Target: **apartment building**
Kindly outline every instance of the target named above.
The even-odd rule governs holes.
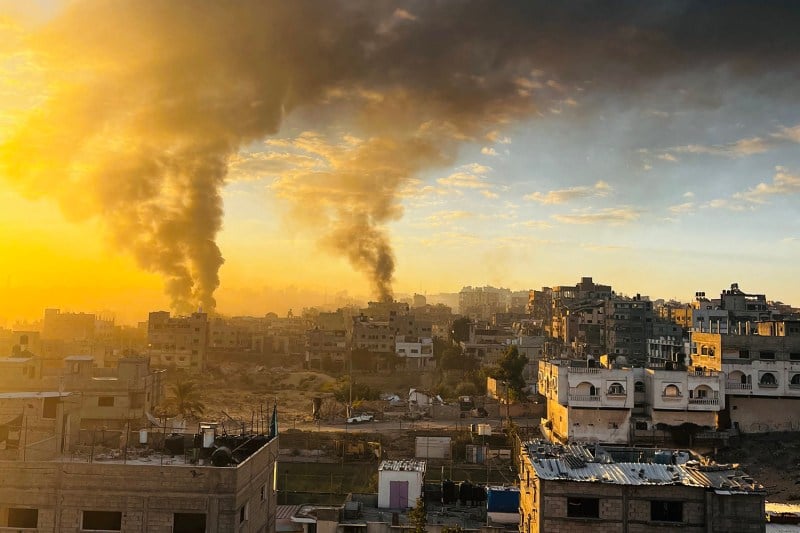
[[[208,327],[209,348],[218,350],[239,351],[251,350],[253,345],[253,330],[248,323],[245,323],[234,318],[230,319],[219,317],[215,317],[209,322]]]
[[[636,362],[640,364],[646,362],[647,346],[647,340],[653,337],[653,324],[654,320],[653,303],[637,294],[634,298],[613,298],[605,301],[605,335],[606,353],[625,356],[632,363]]]
[[[796,431],[800,429],[797,413],[800,406],[800,320],[770,320],[760,322],[747,334],[692,332],[692,364],[694,369],[720,371],[725,377],[726,408],[720,415],[720,426],[733,427],[745,432]]]
[[[677,450],[656,450],[640,448],[606,448],[574,444],[565,446],[539,441],[528,441],[520,449],[520,533],[570,532],[637,533],[673,531],[692,533],[764,533],[765,492],[762,486],[734,465],[716,464]]]
[[[92,358],[85,356],[71,356],[64,359],[62,368],[56,369],[43,366],[41,358],[36,357],[0,359],[0,390],[13,393],[48,394],[54,391],[75,395],[81,423],[79,428],[87,430],[101,428],[112,431],[119,431],[127,427],[137,427],[146,421],[148,413],[152,413],[163,398],[163,388],[164,370],[151,370],[149,358],[134,356],[121,358],[113,369],[96,367]]]
[[[637,430],[680,426],[686,424],[713,429],[717,427],[719,412],[725,407],[724,378],[719,372],[697,370],[693,371],[638,367],[604,366],[599,363],[569,360],[539,361],[538,390],[546,399],[547,417],[543,424],[543,430],[550,440],[561,442],[595,442],[615,444],[629,444],[635,442]]]
[[[208,317],[206,313],[194,313],[189,316],[181,316],[171,317],[169,312],[163,311],[149,313],[147,333],[148,341],[147,353],[153,365],[164,367],[172,366],[200,370],[204,370],[207,360],[207,352],[209,341],[209,332]]]
[[[420,370],[428,368],[432,368],[435,364],[433,357],[433,340],[430,338],[422,338],[407,336],[398,336],[395,343],[396,349],[396,355],[402,358],[406,369]]]
[[[334,368],[343,369],[346,363],[349,352],[346,332],[344,329],[334,330],[330,330],[315,328],[306,332],[305,351],[305,357],[306,367],[310,369],[332,369]]]

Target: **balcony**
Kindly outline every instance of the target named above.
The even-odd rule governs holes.
[[[600,402],[600,395],[590,395],[574,394],[570,394],[568,397],[570,402]]]
[[[765,388],[774,389],[778,388],[778,383],[759,383],[759,388]]]
[[[726,382],[726,390],[752,390],[752,383],[730,382]]]
[[[691,405],[703,405],[714,406],[719,405],[719,398],[690,398],[687,402]]]
[[[601,368],[577,366],[575,367],[568,367],[570,373],[588,373],[595,374],[599,373],[602,369]]]

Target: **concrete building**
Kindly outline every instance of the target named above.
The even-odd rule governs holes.
[[[714,431],[718,426],[718,416],[725,407],[725,389],[724,376],[718,372],[695,369],[690,371],[646,368],[612,367],[576,361],[555,360],[539,362],[538,392],[546,397],[547,417],[543,424],[543,432],[551,441],[621,444],[630,444],[636,441],[637,430],[678,428],[687,424]]]
[[[541,441],[529,441],[520,448],[520,533],[574,532],[635,533],[678,531],[690,533],[764,533],[765,492],[762,486],[734,465],[718,465],[690,457],[688,453],[637,448],[606,449],[596,446],[572,445],[566,446],[554,445]]]
[[[546,432],[555,440],[566,442],[595,442],[625,444],[630,440],[631,413],[634,406],[634,373],[629,369],[616,369],[582,366],[577,361],[574,367],[567,361],[556,361],[539,362],[538,391],[546,398],[547,420],[543,425]]]
[[[208,324],[209,348],[218,350],[237,351],[248,351],[252,349],[253,339],[253,332],[248,324],[239,322],[234,319],[227,319],[220,317],[215,317]]]
[[[344,369],[349,352],[346,331],[344,330],[327,330],[315,328],[306,332],[305,357],[306,367],[310,369],[324,369],[329,370],[340,369]]]
[[[511,302],[512,291],[505,288],[497,288],[489,286],[479,287],[473,287],[469,286],[463,288],[459,293],[459,302],[458,311],[460,315],[483,320],[489,320],[490,316],[499,311],[506,311]]]
[[[406,336],[400,336],[396,338],[395,353],[404,360],[405,366],[408,369],[420,370],[428,368],[432,368],[435,364],[433,357],[433,340],[430,338],[422,338]]]
[[[149,434],[130,433],[117,449],[76,445],[78,428],[81,422],[77,394],[53,392],[0,394],[0,443],[0,530],[5,531],[109,531],[163,533],[190,532],[275,532],[276,499],[273,478],[278,450],[277,434],[216,435],[212,426],[197,435],[174,435],[164,438],[159,430]]]
[[[426,467],[426,461],[413,459],[411,460],[385,460],[379,465],[378,480],[378,507],[385,509],[406,509],[414,507],[418,498],[422,495],[422,489]]]
[[[115,368],[100,368],[95,366],[92,358],[84,356],[71,356],[64,359],[62,368],[54,369],[43,367],[41,359],[37,357],[0,359],[0,390],[11,392],[47,393],[51,391],[76,394],[82,430],[90,430],[96,428],[117,432],[126,428],[135,429],[147,420],[147,414],[152,413],[163,397],[163,371],[151,370],[148,357],[125,357],[120,359]]]
[[[800,422],[797,415],[800,404],[800,320],[768,321],[758,323],[749,335],[692,332],[692,365],[694,369],[719,371],[726,376],[725,392],[727,396],[726,407],[720,415],[720,427],[733,427],[745,432],[793,431],[800,430]]]
[[[647,340],[653,337],[653,330],[654,314],[652,302],[637,295],[632,298],[613,298],[605,301],[605,353],[625,356],[631,364],[636,363],[643,364],[647,357]]]
[[[148,344],[147,353],[153,365],[164,367],[173,366],[198,370],[204,370],[207,360],[207,352],[209,341],[208,330],[208,317],[206,313],[195,313],[186,317],[171,317],[169,311],[150,312],[148,322]]]

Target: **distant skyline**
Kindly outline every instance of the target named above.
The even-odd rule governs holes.
[[[784,2],[619,2],[613,10],[602,2],[555,5],[546,2],[244,3],[235,7],[141,1],[104,4],[81,2],[0,3],[0,320],[37,319],[46,306],[87,312],[113,308],[125,323],[144,319],[148,310],[216,305],[223,315],[285,312],[293,301],[321,302],[343,291],[363,301],[383,293],[457,292],[465,285],[489,285],[520,289],[575,283],[584,275],[624,293],[689,301],[697,290],[713,296],[737,281],[743,290],[799,306],[800,215],[800,6]]]

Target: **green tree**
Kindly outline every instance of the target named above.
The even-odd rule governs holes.
[[[179,376],[175,382],[170,385],[166,405],[167,411],[177,414],[179,414],[185,418],[199,418],[203,413],[205,409],[205,405],[201,400],[201,391],[196,382],[190,380],[186,380]]]
[[[417,498],[415,507],[408,513],[409,522],[414,526],[414,533],[425,533],[427,524],[427,512],[425,503],[422,498]]]
[[[465,342],[469,340],[469,336],[471,323],[470,319],[466,317],[462,317],[453,321],[451,329],[451,341],[456,343],[461,342]]]
[[[499,362],[494,377],[502,380],[506,382],[512,397],[518,399],[524,396],[525,381],[523,375],[524,369],[528,362],[528,358],[524,355],[519,353],[516,345],[512,345],[507,350],[503,357]]]

